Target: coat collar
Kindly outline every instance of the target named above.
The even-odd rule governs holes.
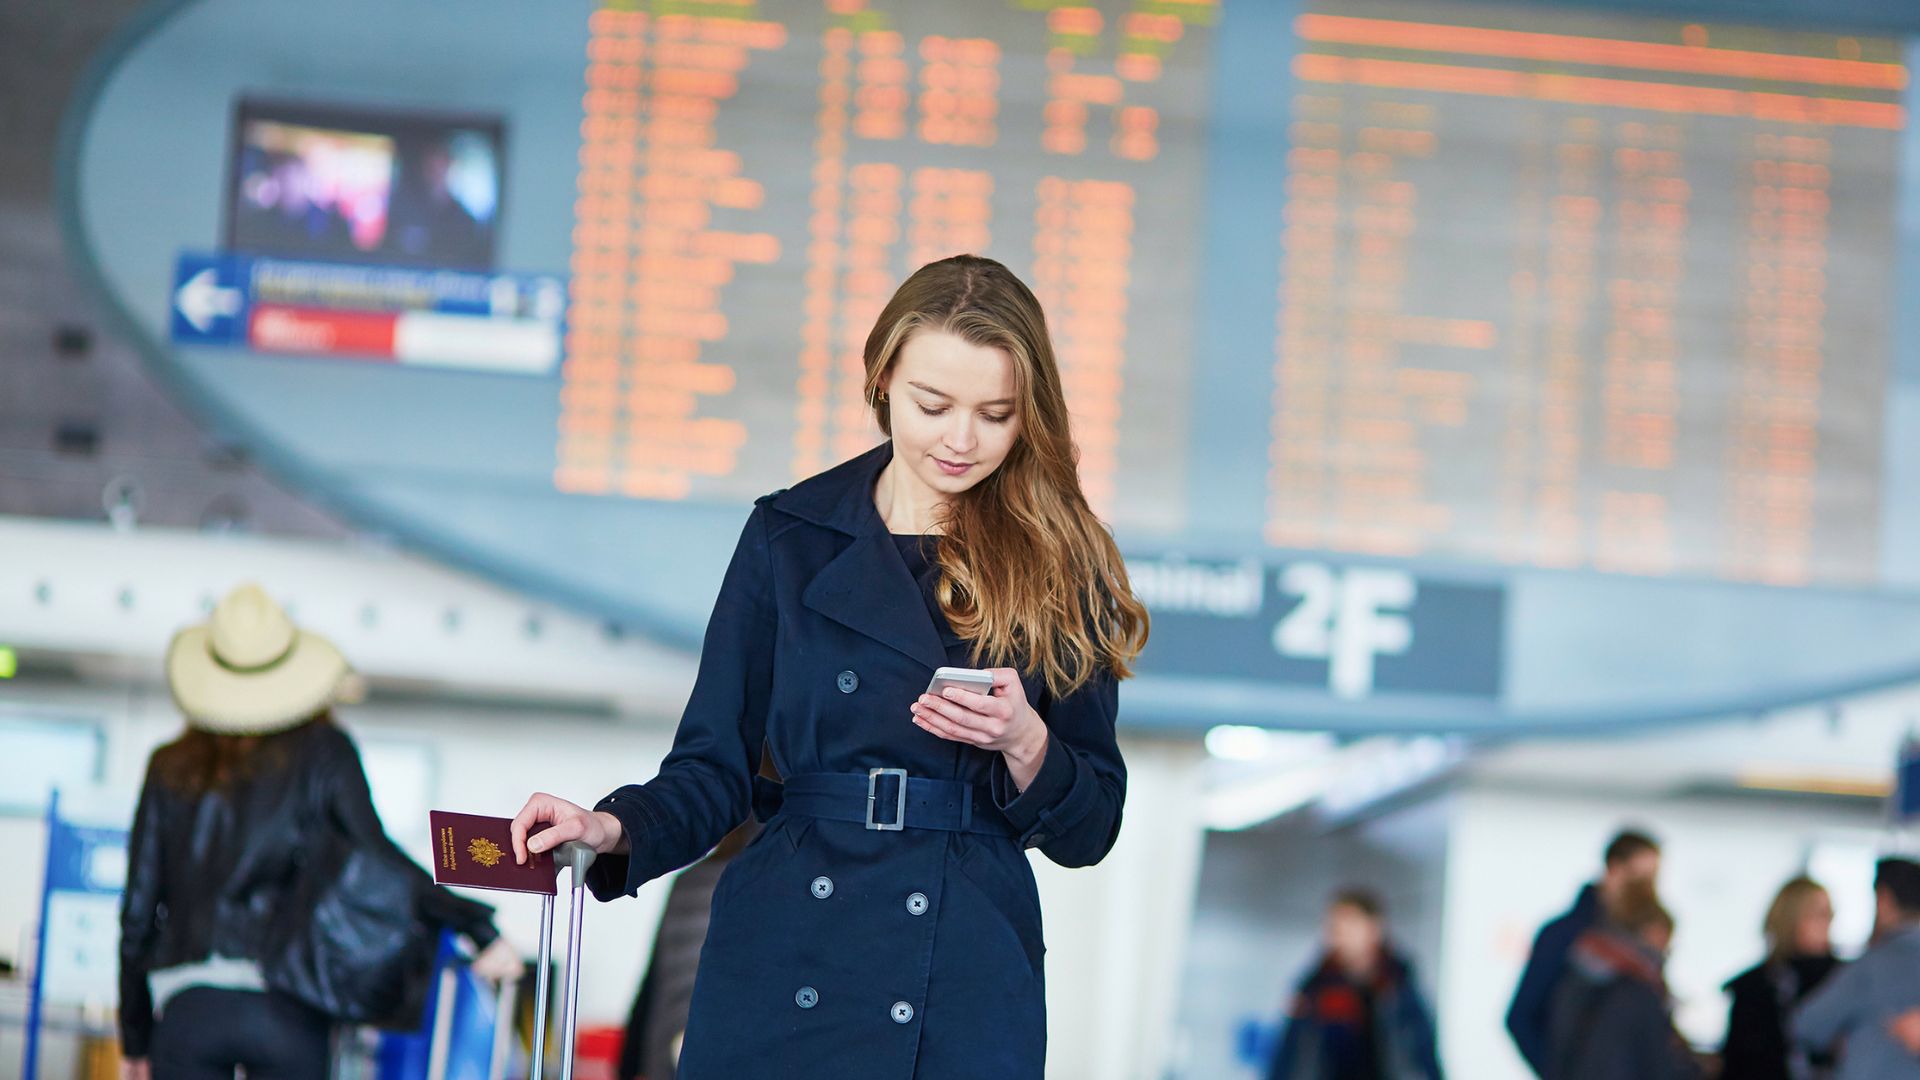
[[[873,501],[874,488],[880,474],[892,459],[892,445],[890,439],[851,459],[813,476],[770,498],[772,507],[793,516],[855,537],[871,531],[886,532]]]
[[[947,664],[946,650],[918,584],[910,574],[874,503],[873,490],[879,475],[893,457],[890,440],[850,460],[806,480],[770,500],[771,508],[851,537],[853,541],[819,571],[801,593],[805,606],[933,669]]]

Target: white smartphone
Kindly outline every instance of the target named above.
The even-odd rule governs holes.
[[[940,696],[946,687],[950,686],[982,694],[990,694],[993,686],[993,677],[991,672],[985,669],[978,669],[942,666],[936,670],[926,691],[927,695]]]

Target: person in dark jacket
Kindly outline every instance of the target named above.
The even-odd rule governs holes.
[[[132,1080],[231,1078],[238,1066],[252,1076],[294,1080],[327,1076],[335,1017],[363,1018],[370,1010],[415,1006],[416,1015],[393,1015],[394,1022],[418,1021],[438,927],[452,927],[482,947],[475,970],[496,979],[518,974],[521,960],[493,929],[490,908],[439,888],[387,838],[376,813],[356,748],[328,711],[351,673],[331,643],[296,628],[258,586],[244,585],[222,600],[208,623],[176,634],[166,658],[169,687],[188,724],[187,731],[152,754],[130,834],[128,875],[121,912],[120,1020],[124,1075]],[[349,918],[312,935],[313,900],[336,885],[317,876],[346,865],[345,852],[355,852],[353,890],[415,909],[384,915],[384,926],[418,926],[416,946],[359,984],[350,976],[389,952],[371,940],[340,940],[354,928]]]
[[[1793,1009],[1840,965],[1829,944],[1833,909],[1826,889],[1805,875],[1786,882],[1773,900],[1763,923],[1768,949],[1767,959],[1725,984],[1731,1000],[1720,1080],[1805,1080],[1830,1075],[1832,1060],[1826,1053],[1813,1054],[1791,1048],[1786,1024]]]
[[[1568,952],[1579,937],[1600,922],[1604,905],[1615,901],[1630,885],[1655,882],[1660,864],[1660,847],[1649,835],[1636,829],[1619,832],[1605,850],[1603,875],[1598,883],[1584,886],[1571,909],[1545,925],[1537,935],[1507,1014],[1506,1026],[1522,1057],[1538,1076],[1546,1077],[1549,1016],[1555,989],[1566,964]]]
[[[1349,888],[1334,895],[1323,923],[1327,949],[1300,983],[1288,1011],[1286,1029],[1268,1075],[1270,1080],[1442,1080],[1432,1018],[1416,985],[1411,962],[1390,947],[1381,902],[1369,890]]]
[[[1004,265],[961,255],[916,270],[885,306],[866,342],[865,399],[886,443],[755,503],[721,584],[675,744],[653,780],[620,788],[590,809],[544,793],[532,796],[514,820],[515,856],[579,839],[601,852],[586,881],[606,901],[699,858],[753,809],[768,826],[726,869],[715,891],[679,1065],[679,1080],[830,1076],[840,1080],[1039,1079],[1045,1063],[1044,941],[1030,849],[1071,868],[1100,862],[1118,838],[1127,777],[1115,730],[1119,686],[1147,638],[1147,610],[1133,595],[1118,548],[1082,492],[1062,384],[1038,300]],[[941,666],[990,667],[991,691],[927,690]],[[782,779],[763,800],[754,787],[764,745]],[[527,840],[533,823],[555,824]]]
[[[1671,1022],[1671,1002],[1664,979],[1665,956],[1673,935],[1673,919],[1660,903],[1650,883],[1642,881],[1626,887],[1606,909],[1603,921],[1577,938],[1570,950],[1550,1008],[1544,1080],[1704,1080],[1704,1073]]]

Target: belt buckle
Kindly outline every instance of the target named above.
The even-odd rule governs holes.
[[[901,831],[904,827],[904,819],[907,802],[907,771],[902,768],[870,768],[868,775],[869,779],[865,826],[867,830],[882,831]],[[893,775],[899,780],[896,814],[892,823],[876,822],[874,814],[877,801],[878,782],[881,776]]]

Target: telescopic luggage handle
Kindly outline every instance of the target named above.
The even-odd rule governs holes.
[[[577,1024],[579,973],[585,898],[585,875],[596,859],[596,851],[581,841],[569,841],[555,849],[556,881],[559,869],[571,872],[571,910],[568,928],[564,994],[562,999],[560,1080],[573,1080]],[[549,996],[549,979],[555,896],[542,896],[542,923],[539,941],[539,964],[536,977],[536,996],[530,1080],[540,1080],[544,1077],[545,1043]]]

